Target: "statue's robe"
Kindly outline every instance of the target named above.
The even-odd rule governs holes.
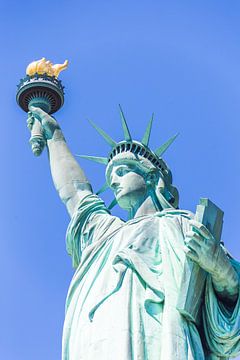
[[[103,202],[95,195],[89,195],[82,200],[68,227],[67,236],[67,249],[72,258],[76,271],[70,286],[66,303],[66,314],[63,335],[63,360],[92,360],[96,359],[109,360],[179,360],[226,359],[237,355],[240,350],[240,298],[233,309],[227,308],[217,297],[213,288],[210,275],[208,276],[205,288],[205,294],[201,306],[201,324],[197,324],[181,314],[178,308],[178,300],[181,295],[181,282],[186,257],[183,249],[185,232],[189,230],[189,224],[192,214],[186,211],[167,209],[153,215],[139,217],[126,222],[109,214]],[[238,264],[233,261],[233,266],[238,270]]]

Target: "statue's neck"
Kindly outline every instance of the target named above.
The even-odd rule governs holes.
[[[134,208],[130,210],[129,216],[130,218],[134,218],[142,216],[155,214],[157,212],[161,211],[162,209],[159,204],[155,202],[153,198],[149,195],[142,203],[142,204],[134,209]]]

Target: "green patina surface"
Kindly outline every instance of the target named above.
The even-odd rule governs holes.
[[[31,107],[30,122],[39,122],[48,148],[51,171],[55,186],[71,217],[67,233],[67,250],[71,257],[76,270],[69,289],[66,304],[66,314],[63,335],[63,360],[115,359],[120,360],[182,360],[225,359],[236,356],[240,353],[240,332],[239,263],[232,259],[220,242],[223,212],[207,199],[201,200],[195,214],[178,209],[178,190],[173,186],[171,172],[161,156],[171,144],[175,136],[154,152],[148,147],[152,124],[151,120],[141,142],[133,141],[122,110],[120,109],[124,133],[124,140],[118,143],[93,123],[96,129],[112,147],[108,157],[104,158],[88,157],[106,165],[106,183],[98,193],[99,194],[108,187],[112,188],[115,198],[112,204],[117,203],[129,212],[129,220],[125,222],[119,218],[112,215],[99,196],[93,193],[91,186],[83,171],[72,155],[57,122],[39,108]]]

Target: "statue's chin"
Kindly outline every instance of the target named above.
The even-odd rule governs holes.
[[[125,195],[123,194],[118,194],[116,197],[116,199],[118,203],[118,204],[122,209],[126,210],[130,210],[131,206],[130,205],[130,200],[129,195],[128,197],[126,193]]]
[[[145,200],[146,198],[146,192],[144,191],[139,191],[139,189],[138,189],[134,191],[126,192],[124,194],[124,190],[122,190],[116,195],[116,199],[120,207],[125,210],[136,209],[140,207]]]

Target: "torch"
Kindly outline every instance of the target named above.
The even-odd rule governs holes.
[[[59,73],[68,67],[68,63],[67,59],[63,64],[56,64],[54,65],[49,61],[44,58],[29,64],[26,70],[26,77],[20,80],[17,91],[16,99],[18,104],[25,112],[29,111],[31,106],[38,107],[49,114],[53,114],[61,108],[64,102],[64,87],[58,77]],[[39,156],[43,151],[45,144],[45,140],[42,131],[42,127],[39,119],[33,117],[33,125],[31,131],[31,137],[29,141],[35,156]]]

